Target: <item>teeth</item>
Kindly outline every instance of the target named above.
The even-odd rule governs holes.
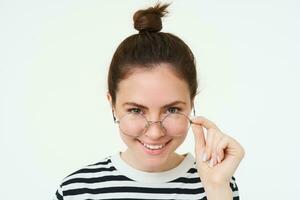
[[[142,143],[146,148],[153,150],[155,150],[163,148],[165,145],[166,144],[157,145],[153,145]]]

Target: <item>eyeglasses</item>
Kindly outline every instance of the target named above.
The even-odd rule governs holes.
[[[152,124],[159,123],[159,125],[162,131],[167,135],[177,137],[186,134],[191,124],[193,123],[190,118],[186,115],[182,113],[176,112],[178,113],[170,113],[165,116],[161,121],[148,121],[145,117],[145,116],[139,113],[130,113],[126,114],[123,116],[118,120],[113,115],[114,119],[114,122],[118,124],[120,129],[123,134],[133,137],[137,137],[142,135],[146,133],[149,128]]]

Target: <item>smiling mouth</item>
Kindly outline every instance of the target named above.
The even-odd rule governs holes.
[[[161,149],[167,145],[170,141],[166,142],[167,143],[157,144],[148,144],[143,142],[139,140],[140,143],[145,147],[150,150],[157,150]]]

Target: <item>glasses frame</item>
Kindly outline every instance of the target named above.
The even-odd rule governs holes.
[[[143,132],[140,134],[137,135],[144,135],[148,130],[152,124],[159,123],[160,125],[161,130],[165,132],[163,133],[166,133],[162,123],[167,117],[173,114],[178,114],[182,115],[187,118],[189,122],[189,126],[187,130],[190,128],[191,124],[195,124],[190,118],[189,116],[183,113],[179,112],[175,113],[170,113],[165,116],[162,120],[156,121],[152,121],[148,120],[145,116],[139,113],[135,114],[141,116],[146,121],[146,125]],[[113,110],[112,111],[112,112],[114,123],[119,125],[122,118],[130,114],[134,114],[132,113],[127,113],[118,119],[115,116]],[[195,110],[193,107],[193,115],[196,116],[195,114]],[[131,135],[124,133],[122,134],[133,137]]]

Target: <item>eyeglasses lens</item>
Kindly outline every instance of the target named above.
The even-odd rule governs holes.
[[[147,120],[142,115],[133,113],[129,113],[121,118],[119,122],[119,127],[122,132],[123,133],[130,136],[136,137],[141,135],[145,133],[147,128]],[[189,118],[183,114],[175,113],[174,114],[170,114],[165,117],[162,121],[162,131],[171,136],[180,136],[184,134],[188,131],[190,124]]]

